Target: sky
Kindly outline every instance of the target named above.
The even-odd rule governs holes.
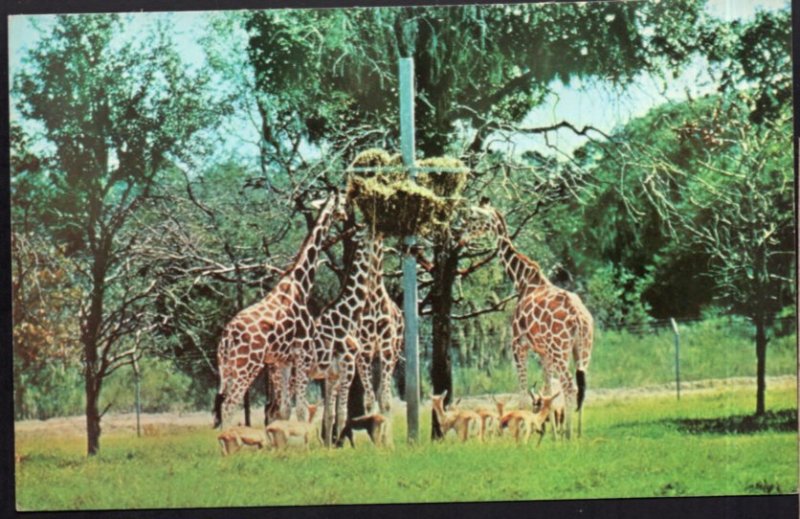
[[[566,120],[578,128],[588,125],[609,133],[629,120],[644,114],[650,109],[666,101],[685,99],[688,91],[695,97],[709,91],[711,87],[704,77],[702,64],[697,64],[686,70],[682,76],[667,84],[658,84],[649,76],[641,76],[622,92],[611,91],[607,86],[599,83],[581,84],[578,80],[566,85],[556,82],[551,85],[553,95],[539,107],[531,111],[523,122],[523,126],[549,126]],[[207,12],[183,12],[179,13],[135,13],[130,15],[132,22],[127,30],[144,35],[148,26],[163,16],[170,17],[175,27],[174,40],[185,62],[193,66],[202,66],[204,54],[197,40],[203,33],[203,28],[207,22]],[[492,146],[497,149],[504,149],[516,155],[531,149],[550,155],[556,148],[562,159],[586,141],[567,129],[549,133],[547,143],[544,136],[513,135],[509,136],[498,135]],[[9,79],[22,65],[22,56],[37,43],[40,34],[33,22],[34,18],[43,29],[53,22],[54,17],[49,15],[9,16]],[[709,0],[707,8],[712,15],[727,20],[737,19],[748,20],[760,9],[768,10],[781,8],[788,4],[790,0]],[[230,148],[255,156],[257,150],[253,142],[257,141],[256,129],[242,123],[239,130],[245,134],[231,136]],[[18,116],[12,102],[11,120]]]

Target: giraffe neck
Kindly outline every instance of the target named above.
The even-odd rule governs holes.
[[[384,254],[383,247],[383,238],[379,235],[375,235],[370,238],[369,248],[368,250],[370,261],[370,276],[372,280],[371,290],[383,290],[383,258]]]
[[[335,205],[335,196],[331,196],[321,210],[313,227],[296,258],[295,262],[287,275],[297,281],[300,289],[300,297],[305,301],[309,295],[314,282],[317,267],[320,259],[322,243],[332,224],[332,216]]]
[[[506,272],[512,280],[518,293],[521,293],[531,288],[537,287],[548,283],[538,264],[523,254],[517,251],[512,242],[505,223],[501,215],[497,212],[497,225],[498,247],[500,256]]]
[[[359,243],[355,255],[353,263],[342,294],[342,298],[347,298],[355,295],[359,300],[363,302],[367,295],[370,269],[370,259],[366,249],[363,243]]]

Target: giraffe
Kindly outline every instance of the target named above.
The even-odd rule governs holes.
[[[286,377],[280,376],[282,369],[270,369],[271,381],[280,381],[282,387],[279,389],[281,416],[288,419],[289,394],[297,395],[298,418],[304,419],[307,408],[306,396],[307,374],[314,361],[312,342],[316,334],[315,324],[306,305],[314,280],[322,243],[334,220],[345,220],[343,196],[336,192],[324,202],[313,227],[303,244],[291,267],[283,274],[276,285],[263,299],[239,312],[224,328],[217,352],[220,383],[214,406],[215,428],[229,419],[234,407],[240,403],[246,391],[266,364],[276,368],[293,367],[291,380],[292,392],[286,385]]]
[[[362,348],[357,364],[359,376],[364,387],[364,407],[367,414],[374,412],[375,394],[372,383],[372,364],[376,356],[380,361],[381,372],[379,390],[379,411],[390,420],[392,374],[402,352],[404,323],[402,314],[396,303],[390,297],[383,282],[383,237],[377,233],[372,233],[367,242],[367,251],[370,257],[370,288],[365,306],[359,335]],[[391,428],[387,426],[383,429],[384,440],[391,441]]]
[[[473,211],[467,223],[462,243],[488,231],[496,235],[498,251],[506,272],[513,282],[519,299],[512,318],[512,348],[520,390],[524,394],[527,390],[527,357],[529,348],[539,355],[545,378],[545,390],[549,395],[552,385],[558,382],[567,400],[566,425],[566,438],[571,436],[571,405],[574,400],[578,414],[578,437],[581,433],[582,410],[586,387],[586,373],[590,363],[593,341],[593,318],[579,297],[575,294],[555,286],[547,279],[538,263],[517,251],[512,242],[504,219],[499,211],[490,207],[482,207]],[[577,387],[569,372],[570,355],[575,362]]]
[[[370,259],[363,242],[363,236],[356,235],[357,246],[347,279],[340,295],[337,300],[322,311],[316,325],[317,336],[314,341],[315,355],[315,362],[309,376],[316,379],[323,378],[325,382],[325,398],[323,416],[326,445],[332,445],[333,405],[334,400],[338,400],[336,406],[336,429],[339,435],[343,431],[347,418],[348,393],[356,370],[356,361],[361,349],[358,334],[369,289],[369,279]]]

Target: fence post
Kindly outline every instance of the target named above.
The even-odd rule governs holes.
[[[679,330],[676,322],[674,318],[670,318],[674,336],[675,354],[675,363],[676,383],[677,399],[680,400],[680,339]]]
[[[406,365],[405,397],[407,408],[408,441],[413,443],[417,441],[419,436],[419,373],[417,299],[416,261],[412,253],[412,248],[416,242],[414,235],[405,237],[406,251],[403,260],[403,280],[404,296],[403,303],[405,326],[404,336]],[[413,180],[415,176],[414,81],[414,67],[413,58],[402,56],[399,60],[400,131],[401,135],[401,147],[403,162]]]
[[[134,376],[135,388],[135,401],[136,423],[136,427],[137,437],[141,437],[140,422],[140,375],[138,363],[136,358],[134,356],[133,363]]]

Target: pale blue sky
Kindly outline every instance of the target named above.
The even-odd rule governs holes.
[[[575,82],[568,85],[557,83],[551,85],[555,95],[541,106],[531,112],[523,123],[528,126],[545,126],[567,120],[579,128],[585,125],[591,125],[607,133],[632,118],[642,115],[651,108],[668,100],[685,99],[687,91],[696,96],[712,89],[699,62],[679,78],[666,84],[658,84],[651,77],[641,76],[622,92],[612,91],[601,83],[582,84]],[[187,63],[197,66],[203,63],[204,55],[198,41],[208,20],[207,12],[131,13],[130,34],[145,34],[147,28],[163,17],[170,18],[175,28],[173,35],[178,49]],[[48,15],[9,17],[9,79],[22,65],[22,56],[38,42],[39,33],[34,26],[34,19],[43,28],[48,26],[55,17]],[[709,0],[708,9],[711,14],[724,19],[748,19],[759,9],[774,9],[786,6],[789,0]],[[238,135],[231,135],[228,146],[254,161],[256,154],[257,130],[243,119],[236,126]],[[530,148],[549,153],[543,136],[514,136],[499,136],[494,146],[507,149],[516,155]],[[567,153],[584,143],[583,139],[566,129],[549,134],[550,144]],[[12,103],[12,119],[16,112]]]

